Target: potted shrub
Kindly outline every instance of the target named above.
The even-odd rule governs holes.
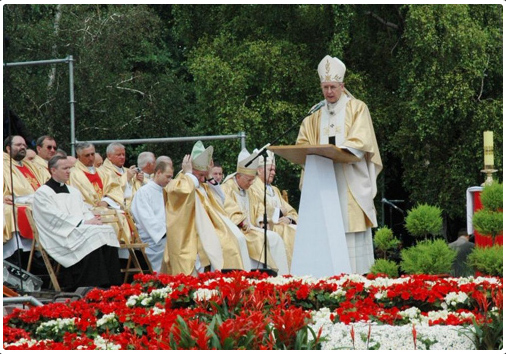
[[[503,196],[503,184],[495,182],[490,185],[485,186],[481,194],[481,200],[484,208],[476,212],[473,216],[473,226],[482,235],[492,238],[492,245],[495,245],[496,236],[502,232],[503,228],[503,214],[502,210]]]
[[[370,273],[375,274],[385,274],[391,278],[395,278],[399,277],[399,267],[395,261],[387,260],[388,259],[383,259],[379,258],[381,259],[376,259],[375,262],[371,268]]]
[[[486,275],[502,277],[503,275],[503,249],[502,245],[495,245],[491,247],[474,247],[472,252],[469,254],[467,262],[474,270],[478,272],[482,275]]]
[[[375,233],[373,242],[375,247],[378,251],[382,253],[382,258],[387,260],[387,256],[390,251],[394,251],[398,248],[400,244],[400,240],[394,237],[392,230],[386,226],[385,226],[378,229]]]
[[[417,238],[422,238],[426,241],[428,235],[436,236],[441,234],[443,221],[440,208],[435,206],[431,206],[427,204],[420,204],[408,212],[408,214],[405,220],[406,228],[410,234]]]
[[[456,251],[450,248],[444,240],[440,239],[434,240],[425,240],[421,241],[416,245],[401,251],[401,260],[400,264],[401,270],[408,274],[430,274],[434,275],[441,274],[450,274],[452,268],[452,264],[456,256]]]

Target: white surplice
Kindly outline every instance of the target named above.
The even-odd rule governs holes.
[[[163,194],[163,188],[159,185],[150,179],[147,183],[137,190],[132,200],[131,209],[141,240],[149,245],[146,249],[146,253],[154,271],[160,272],[166,240],[163,236],[167,233],[165,205]]]
[[[114,229],[109,225],[94,225],[84,224],[84,221],[95,217],[86,207],[81,194],[78,189],[67,185],[69,193],[56,193],[50,186],[42,185],[35,193],[33,205],[33,215],[39,234],[41,244],[50,256],[64,267],[69,267],[77,263],[93,251],[105,245],[119,248],[119,243]]]

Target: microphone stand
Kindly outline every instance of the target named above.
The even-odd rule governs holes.
[[[18,264],[17,265],[18,271],[20,275],[19,279],[20,281],[20,287],[19,291],[22,295],[24,293],[23,272],[22,265],[22,261],[20,243],[20,236],[17,223],[18,221],[15,203],[14,185],[13,176],[13,158],[12,153],[13,143],[12,139],[13,131],[13,125],[12,118],[10,114],[10,110],[8,104],[5,104],[4,109],[6,116],[3,118],[8,120],[8,135],[11,139],[9,149],[9,160],[11,192],[12,203],[12,207],[14,230],[14,236],[16,243],[17,250],[16,251]],[[5,87],[8,87],[9,81],[9,74],[6,67],[4,65],[4,77]],[[4,35],[3,47],[4,57],[8,46]]]
[[[325,103],[325,101],[322,101],[318,104],[305,115],[300,118],[291,126],[284,132],[270,143],[269,143],[264,146],[258,151],[256,156],[245,164],[245,167],[247,167],[256,159],[260,156],[264,157],[263,165],[264,175],[264,183],[263,198],[264,210],[263,219],[264,239],[264,243],[263,247],[264,251],[264,257],[263,268],[260,270],[272,276],[277,276],[277,272],[267,267],[267,200],[267,172],[266,168],[267,156],[267,148],[272,145],[273,145],[297,126],[301,126],[300,125],[303,119],[319,110]]]

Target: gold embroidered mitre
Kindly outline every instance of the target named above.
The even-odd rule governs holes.
[[[346,66],[342,61],[337,58],[334,58],[327,55],[321,61],[318,66],[318,72],[321,82],[343,82],[346,70]]]

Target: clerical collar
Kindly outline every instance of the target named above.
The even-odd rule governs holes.
[[[338,103],[341,98],[341,96],[336,102],[332,103],[327,102],[327,109],[331,115],[335,114],[335,109]]]
[[[115,165],[113,165],[117,171],[117,172],[122,173],[124,173],[124,171],[123,167],[119,167]]]
[[[69,193],[69,191],[67,185],[64,183],[58,182],[52,178],[46,182],[46,185],[52,189],[56,193]]]
[[[97,171],[96,170],[94,166],[87,166],[88,171],[93,174]]]

